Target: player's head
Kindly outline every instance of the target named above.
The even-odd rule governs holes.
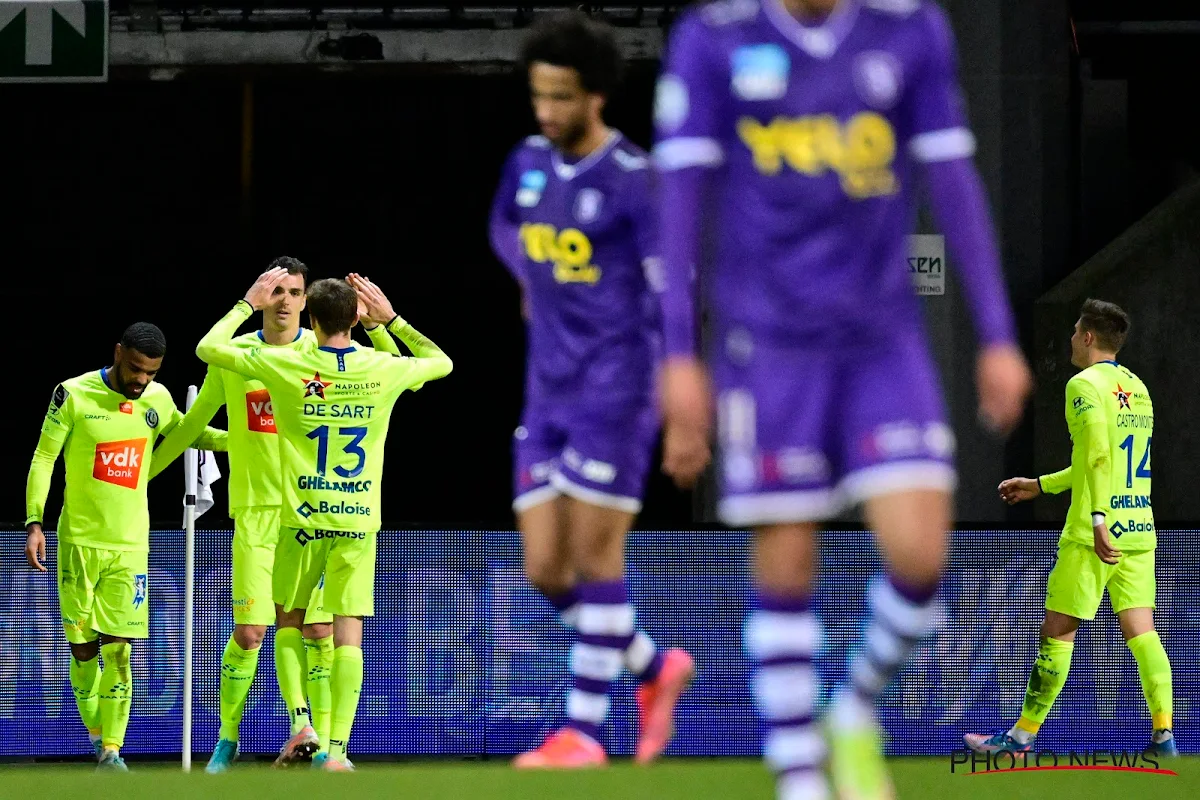
[[[137,322],[127,327],[115,349],[113,369],[110,378],[112,388],[130,399],[135,399],[141,396],[145,389],[154,379],[161,366],[165,352],[165,336],[157,326],[146,322]]]
[[[1096,299],[1087,299],[1083,304],[1071,338],[1072,364],[1083,369],[1097,361],[1093,356],[1114,356],[1120,351],[1130,330],[1130,319],[1127,313],[1116,304]]]
[[[601,114],[606,101],[619,82],[622,64],[612,27],[592,20],[581,11],[554,13],[537,19],[522,47],[521,62],[528,77],[533,108],[542,133],[560,149],[569,149],[581,140],[592,126],[601,123]]]
[[[275,288],[269,305],[263,309],[264,318],[263,327],[280,331],[295,330],[299,328],[299,316],[305,307],[308,278],[308,268],[304,263],[293,257],[283,256],[273,260],[268,268],[281,267],[287,269],[288,274],[280,284]]]
[[[314,332],[327,337],[349,332],[358,320],[358,299],[357,294],[347,281],[340,279],[323,279],[313,283],[308,289],[308,310]]]

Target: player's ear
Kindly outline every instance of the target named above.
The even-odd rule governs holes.
[[[121,343],[116,343],[114,350],[114,364],[120,363],[122,357],[123,349]]]

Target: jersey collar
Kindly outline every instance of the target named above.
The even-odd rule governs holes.
[[[298,330],[297,334],[292,341],[292,344],[300,340],[303,335],[305,329],[301,327]],[[258,338],[265,343],[267,343],[265,339],[264,332],[260,329],[257,333]]]
[[[575,164],[567,164],[563,162],[561,152],[556,147],[552,151],[551,156],[553,167],[557,176],[562,180],[569,181],[588,170],[597,163],[617,144],[621,137],[620,132],[614,129],[600,146]]]
[[[781,0],[762,0],[762,6],[769,21],[785,36],[811,57],[822,60],[831,58],[850,32],[857,18],[859,9],[858,0],[841,0],[823,23],[815,26],[802,23],[783,6]]]
[[[327,346],[320,346],[318,349],[325,352],[328,352],[340,355],[344,355],[348,353],[356,351],[356,346],[351,346],[344,348],[338,348]]]

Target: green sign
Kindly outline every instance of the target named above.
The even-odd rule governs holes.
[[[0,0],[0,83],[77,82],[102,82],[107,80],[109,20],[108,0]]]

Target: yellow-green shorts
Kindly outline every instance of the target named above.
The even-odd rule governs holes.
[[[324,610],[337,616],[372,616],[374,609],[374,584],[377,536],[375,532],[326,531],[283,528],[275,553],[273,580],[273,600],[287,611],[300,607],[324,576]]]
[[[1099,608],[1104,590],[1108,591],[1113,611],[1117,613],[1133,608],[1155,608],[1156,587],[1155,572],[1155,550],[1123,552],[1117,565],[1110,565],[1101,561],[1092,547],[1078,542],[1065,541],[1060,543],[1056,560],[1047,580],[1046,609],[1084,620],[1092,620]]]
[[[279,508],[274,506],[266,507],[238,508],[235,517],[235,528],[232,546],[232,603],[234,624],[262,626],[275,624],[276,618],[272,592],[272,578],[276,547],[281,534]],[[319,579],[317,585],[306,598],[304,624],[332,623],[332,614],[323,609],[323,590]]]
[[[148,639],[148,552],[102,549],[59,541],[57,559],[57,583],[62,622],[68,641],[74,644],[83,644],[96,640],[100,634],[129,639]]]

